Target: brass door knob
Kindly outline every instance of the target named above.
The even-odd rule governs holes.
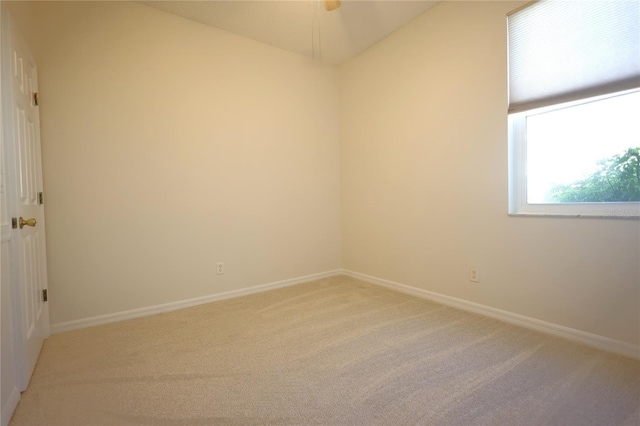
[[[31,218],[26,220],[24,218],[20,217],[19,220],[19,226],[21,230],[25,225],[29,226],[34,227],[36,226],[37,222],[35,218]]]

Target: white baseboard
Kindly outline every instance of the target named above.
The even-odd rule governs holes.
[[[544,333],[560,337],[592,347],[640,360],[640,345],[635,345],[590,333],[551,323],[514,313],[429,291],[379,278],[347,270],[342,270],[344,275],[363,281],[422,298],[463,310],[494,318],[506,322]]]
[[[342,274],[342,270],[334,270],[305,276],[232,291],[190,299],[142,308],[102,315],[71,321],[53,324],[51,326],[51,333],[59,333],[109,323],[166,312],[222,300],[239,297],[316,280]]]
[[[155,314],[232,298],[253,294],[343,274],[370,283],[460,309],[490,317],[516,325],[544,333],[560,337],[593,347],[633,358],[640,359],[640,345],[635,345],[544,321],[533,318],[445,295],[352,271],[343,269],[324,272],[233,291],[142,308],[60,323],[51,325],[51,333],[58,333]]]
[[[20,393],[16,387],[14,387],[11,392],[9,397],[4,405],[1,409],[2,413],[1,420],[1,425],[6,426],[8,425],[15,410],[20,399]]]

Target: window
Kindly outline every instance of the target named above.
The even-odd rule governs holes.
[[[640,2],[632,0],[604,1],[549,1],[536,2],[516,11],[508,16],[509,48],[509,213],[516,214],[640,217]]]

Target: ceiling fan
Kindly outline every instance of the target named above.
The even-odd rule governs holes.
[[[321,44],[320,27],[320,21],[319,10],[320,0],[315,0],[315,5],[314,10],[312,15],[312,19],[311,56],[315,61],[320,61]],[[341,6],[341,0],[321,0],[324,4],[326,11],[330,12],[337,9]]]
[[[323,0],[324,2],[325,9],[328,11],[332,11],[340,7],[341,5],[341,0]]]

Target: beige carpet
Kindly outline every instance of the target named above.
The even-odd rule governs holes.
[[[587,425],[640,424],[640,362],[596,350],[343,277],[333,278],[164,314],[55,335],[46,341],[29,388],[24,394],[10,425],[311,425],[315,424],[336,425]]]

